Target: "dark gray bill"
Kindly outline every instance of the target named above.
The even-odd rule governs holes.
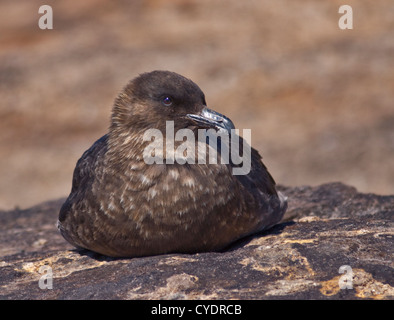
[[[217,112],[212,110],[205,107],[199,115],[195,114],[187,114],[186,116],[194,122],[200,126],[206,128],[215,128],[218,130],[225,130],[231,133],[231,129],[236,129],[233,123],[230,119],[223,115]]]

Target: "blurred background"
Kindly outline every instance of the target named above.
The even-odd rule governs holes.
[[[313,185],[339,180],[364,192],[394,195],[394,2],[390,0],[370,1],[366,0],[326,1],[307,0],[245,1],[233,0],[211,1],[206,0],[150,1],[104,1],[96,0],[72,1],[0,0],[0,209],[25,208],[43,201],[67,196],[71,188],[72,174],[77,160],[92,143],[107,132],[112,102],[125,84],[140,73],[157,69],[175,71],[195,81],[206,94],[208,106],[230,117],[238,128],[252,128],[252,145],[260,151],[268,168],[278,183],[286,186]],[[338,28],[339,8],[343,4],[352,5],[354,18],[354,30],[342,30]],[[38,9],[43,3],[53,7],[53,30],[40,30]]]

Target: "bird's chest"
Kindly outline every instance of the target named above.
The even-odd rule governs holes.
[[[227,167],[219,164],[213,165],[179,165],[175,164],[171,165],[161,164],[160,165],[142,166],[134,165],[132,169],[125,175],[126,179],[122,182],[117,195],[117,202],[122,206],[124,211],[129,211],[133,214],[145,216],[154,215],[154,216],[171,214],[180,216],[203,210],[207,212],[211,211],[215,206],[224,205],[237,194],[236,190],[237,186]]]

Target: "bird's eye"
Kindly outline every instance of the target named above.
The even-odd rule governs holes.
[[[171,97],[167,96],[165,96],[162,100],[162,102],[164,106],[168,106],[172,105],[173,102]]]

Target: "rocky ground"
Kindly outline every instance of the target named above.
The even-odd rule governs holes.
[[[209,107],[229,116],[239,128],[252,129],[252,145],[262,153],[268,167],[278,182],[289,186],[316,185],[331,181],[340,181],[357,187],[359,191],[394,195],[394,109],[394,6],[392,0],[350,0],[345,3],[353,7],[354,30],[340,30],[338,26],[340,1],[293,0],[259,1],[226,0],[222,1],[195,0],[169,1],[118,1],[88,0],[79,2],[61,1],[46,1],[53,9],[53,30],[38,29],[38,9],[43,3],[37,0],[1,0],[0,8],[0,209],[26,208],[47,200],[66,196],[71,188],[72,171],[78,158],[94,141],[107,131],[112,101],[128,80],[145,71],[166,69],[178,72],[194,80],[205,91]]]
[[[130,259],[112,259],[83,250],[77,251],[63,239],[55,227],[58,211],[64,199],[44,203],[25,210],[0,212],[0,299],[260,299],[394,299],[393,226],[394,197],[360,193],[355,188],[339,183],[334,183],[313,187],[280,187],[289,197],[289,209],[283,221],[269,231],[242,240],[222,252],[212,252],[192,254],[172,254]],[[43,266],[50,267],[53,275],[52,289],[41,289],[39,284],[49,285],[48,280],[39,280],[49,272],[39,268]],[[351,284],[351,289],[340,289]]]

